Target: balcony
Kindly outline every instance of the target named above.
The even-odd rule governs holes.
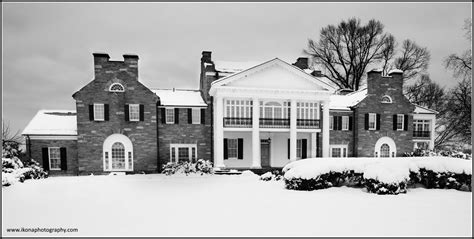
[[[320,129],[320,120],[312,119],[297,119],[297,128],[305,128],[316,129]]]
[[[261,118],[259,119],[260,123],[259,124],[261,128],[289,128],[290,126],[290,119],[269,118],[268,118]]]
[[[248,118],[230,117],[224,117],[224,127],[244,128],[251,128],[252,126],[252,118]]]
[[[416,138],[430,138],[430,131],[413,131],[413,137]]]

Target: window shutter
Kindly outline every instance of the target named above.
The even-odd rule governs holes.
[[[307,157],[307,139],[302,139],[302,159],[308,158]]]
[[[238,159],[243,159],[243,138],[238,138]]]
[[[201,109],[201,124],[205,124],[205,110],[207,109]]]
[[[380,130],[380,114],[376,114],[376,130]]]
[[[162,124],[166,124],[166,110],[165,108],[161,108],[161,120]]]
[[[228,143],[227,138],[224,138],[224,159],[228,159]]]
[[[67,152],[65,147],[61,147],[60,150],[60,164],[61,170],[67,170]]]
[[[320,133],[316,133],[316,157],[321,157],[319,149],[320,149]]]
[[[333,130],[338,130],[338,116],[333,116]]]
[[[288,139],[287,150],[287,156],[289,160],[290,158],[290,139]]]
[[[393,116],[393,130],[397,130],[397,116],[395,113]]]
[[[353,117],[351,116],[348,117],[349,121],[349,125],[348,128],[351,132],[353,125],[352,127],[353,123]]]
[[[94,107],[93,105],[89,105],[89,117],[90,121],[94,121]]]
[[[49,170],[49,155],[48,148],[42,148],[42,152],[43,164],[43,169],[47,171]]]
[[[369,115],[367,112],[365,115],[365,127],[364,125],[365,130],[368,130],[369,128]]]
[[[139,106],[139,119],[140,121],[144,121],[144,106],[145,105],[141,104]]]
[[[104,104],[104,119],[105,121],[109,121],[109,104]]]
[[[175,108],[174,111],[175,109],[175,116],[174,114],[175,120],[175,124],[179,124],[179,108]]]
[[[338,117],[338,130],[342,130],[342,116],[338,116],[337,119]]]
[[[192,108],[188,108],[187,111],[188,120],[188,124],[192,124]]]
[[[408,115],[404,115],[404,131],[407,131],[408,129]]]
[[[125,121],[129,121],[129,105],[127,104],[125,104],[124,109]]]

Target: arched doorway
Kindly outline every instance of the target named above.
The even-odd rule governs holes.
[[[103,165],[104,171],[133,171],[133,146],[131,140],[127,136],[120,134],[112,134],[104,140],[103,149]]]
[[[396,157],[396,146],[394,140],[389,137],[381,137],[376,143],[374,149],[374,157]]]

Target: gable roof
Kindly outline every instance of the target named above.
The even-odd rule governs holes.
[[[76,111],[70,110],[39,110],[22,132],[22,135],[77,135],[77,130]]]
[[[252,61],[242,62],[228,61],[224,61],[214,60],[213,63],[214,61],[215,70],[220,72],[229,73],[234,73],[239,72],[252,67],[260,64],[264,62],[262,61]]]
[[[203,107],[207,107],[207,105],[203,99],[199,90],[174,89],[151,89],[151,91],[155,93],[160,99],[160,104],[166,106],[190,106]]]
[[[415,107],[414,113],[421,114],[437,114],[440,113],[436,111],[428,108],[424,107],[414,104],[412,104],[416,106]]]
[[[265,62],[252,66],[244,70],[238,71],[232,74],[216,80],[211,83],[211,88],[215,85],[221,85],[229,83],[235,80],[236,76],[244,74],[262,67],[265,65],[270,64],[274,62],[282,65],[288,67],[288,69],[292,69],[295,73],[300,74],[303,78],[307,79],[316,84],[318,84],[325,89],[331,91],[336,90],[329,84],[324,80],[320,79],[324,77],[316,77],[310,74],[306,71],[301,69],[300,68],[289,63],[278,58],[274,58]]]

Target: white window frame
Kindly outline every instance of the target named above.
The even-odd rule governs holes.
[[[368,121],[369,130],[376,130],[377,126],[377,114],[375,113],[369,113],[369,123]],[[373,127],[371,127],[371,122],[373,119]]]
[[[48,147],[48,152],[49,166],[50,170],[61,170],[61,156],[60,147]],[[57,168],[53,168],[51,162],[52,157],[51,156],[51,151],[52,149],[57,150],[58,150],[58,158],[54,158],[57,159],[59,162],[59,167]]]
[[[347,131],[349,130],[349,116],[342,116],[342,130]]]
[[[302,157],[302,151],[303,139],[297,139],[296,155],[297,160],[298,159],[301,159]]]
[[[178,163],[179,161],[179,148],[187,148],[188,152],[189,163],[190,162],[192,162],[193,156],[193,149],[194,147],[195,155],[194,154],[195,161],[197,161],[198,157],[197,144],[170,144],[170,159],[169,157],[170,162],[173,162]],[[173,158],[173,154],[174,152],[174,156]]]
[[[111,92],[124,92],[125,90],[125,88],[122,84],[118,83],[114,83],[110,85],[109,90]],[[112,90],[113,85],[114,86],[117,85],[121,86],[122,90]]]
[[[105,119],[105,106],[104,104],[94,103],[93,105],[94,117],[94,121],[104,121]],[[98,113],[100,112],[101,114]],[[102,117],[99,117],[100,116]]]
[[[333,158],[347,158],[348,156],[348,145],[346,144],[344,144],[339,145],[330,145],[329,151],[330,153],[330,157]],[[341,155],[340,153],[340,157],[334,157],[332,153],[333,148],[334,149],[340,149]],[[344,153],[345,151],[345,155],[344,157]]]
[[[175,108],[165,108],[165,120],[166,124],[174,124],[175,122]],[[169,117],[170,116],[172,115],[172,120],[170,121],[168,121]],[[168,113],[171,112],[171,115]]]
[[[129,121],[139,121],[140,119],[140,108],[139,104],[129,104]]]
[[[329,130],[333,130],[334,119],[333,116],[329,116]]]
[[[201,122],[201,109],[199,108],[192,108],[191,113],[192,111],[192,124],[200,124]]]
[[[397,114],[396,127],[398,132],[399,131],[403,131],[404,129],[404,120],[405,122],[404,116],[405,118],[404,114]],[[399,126],[399,122],[401,116],[401,128],[397,127]]]
[[[224,117],[233,118],[252,118],[253,102],[252,100],[246,99],[235,99],[231,98],[225,100],[225,106]]]
[[[238,143],[238,138],[228,138],[227,141],[227,153],[228,159],[238,159],[238,150],[239,152]],[[235,147],[230,148],[232,144],[231,141],[234,142],[235,140]],[[231,155],[231,149],[234,150],[235,150],[235,156],[233,155]]]
[[[387,104],[392,103],[392,98],[390,96],[386,95],[385,94],[382,98],[381,103],[383,103]],[[388,98],[388,102],[384,102],[383,100],[384,98]]]

